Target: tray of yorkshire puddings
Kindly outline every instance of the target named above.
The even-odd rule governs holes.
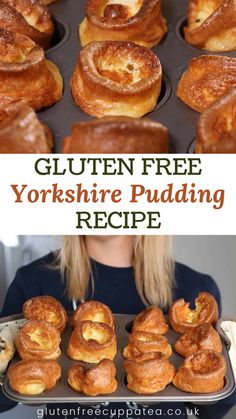
[[[150,153],[184,152],[212,153],[236,153],[236,124],[235,120],[236,102],[236,4],[234,0],[167,0],[36,0],[0,0],[0,153],[7,153]]]
[[[5,372],[3,382],[3,390],[6,396],[18,402],[33,404],[56,402],[85,402],[108,401],[119,402],[123,401],[149,402],[172,401],[215,402],[229,396],[236,386],[228,353],[230,343],[218,322],[218,307],[215,298],[210,294],[203,292],[196,297],[194,310],[190,308],[189,304],[182,299],[175,301],[170,308],[169,316],[165,316],[159,307],[148,307],[138,315],[114,315],[107,306],[97,301],[87,301],[80,304],[74,313],[67,314],[60,302],[49,296],[34,297],[23,304],[23,314],[1,319],[0,334],[0,363],[1,373]]]

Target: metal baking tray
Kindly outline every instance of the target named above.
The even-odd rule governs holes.
[[[199,114],[191,109],[176,97],[176,93],[178,82],[190,59],[203,54],[218,54],[236,57],[236,51],[223,53],[210,53],[191,46],[184,41],[181,32],[186,19],[186,13],[188,0],[162,0],[162,11],[168,25],[168,32],[160,44],[152,49],[160,59],[164,73],[162,91],[156,108],[147,116],[154,120],[162,123],[169,128],[170,136],[170,153],[192,153],[194,149],[195,127]],[[70,90],[70,78],[74,69],[77,57],[81,49],[78,33],[78,27],[85,16],[85,0],[59,0],[49,7],[54,19],[56,30],[53,41],[54,46],[46,52],[47,57],[53,61],[59,68],[64,80],[64,92],[61,101],[50,107],[38,112],[39,118],[48,124],[54,134],[54,152],[60,153],[62,148],[62,139],[71,132],[72,125],[78,121],[87,121],[95,118],[86,114],[78,107],[74,103]]]
[[[71,389],[67,383],[67,372],[71,365],[77,363],[84,365],[91,366],[91,364],[87,364],[70,360],[66,355],[67,344],[72,330],[70,325],[62,336],[62,345],[61,343],[62,354],[58,360],[62,368],[62,378],[55,388],[38,396],[25,396],[11,390],[6,373],[3,380],[3,391],[6,396],[15,401],[25,404],[36,404],[66,402],[64,403],[76,402],[83,403],[106,402],[122,402],[133,401],[138,403],[169,402],[198,402],[213,403],[229,396],[234,390],[235,386],[235,382],[226,345],[223,338],[223,354],[225,357],[227,365],[227,372],[225,378],[225,385],[223,389],[215,393],[207,394],[193,394],[180,391],[171,384],[164,391],[150,395],[139,395],[129,390],[126,386],[126,373],[123,365],[124,359],[122,354],[123,350],[127,343],[133,320],[135,315],[115,315],[116,331],[118,350],[117,354],[114,360],[117,371],[116,377],[118,382],[118,387],[116,392],[110,395],[92,397],[81,394]],[[177,369],[184,359],[178,355],[173,351],[170,361]],[[172,346],[179,336],[170,328],[166,336]],[[18,319],[22,316],[12,316],[0,320],[0,328],[2,322],[10,321]],[[10,363],[19,361],[17,354]]]

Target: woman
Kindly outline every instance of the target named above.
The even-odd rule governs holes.
[[[193,303],[199,292],[207,291],[215,296],[221,312],[221,302],[219,289],[213,279],[207,275],[201,274],[183,265],[173,261],[171,250],[171,239],[167,236],[65,236],[60,252],[52,253],[18,270],[15,278],[9,288],[2,311],[1,316],[5,316],[21,312],[24,301],[32,297],[40,295],[51,295],[58,299],[68,311],[74,310],[81,301],[88,299],[95,299],[108,305],[114,313],[136,314],[143,310],[147,305],[161,306],[166,314],[172,301],[181,298]],[[164,417],[168,408],[177,409],[176,417],[186,417],[184,404],[160,404]],[[223,417],[215,414],[211,417],[218,418]]]

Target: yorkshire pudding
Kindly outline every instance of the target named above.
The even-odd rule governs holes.
[[[197,136],[195,150],[198,153],[236,153],[236,88],[233,89],[213,103],[210,107],[201,114],[197,123]]]
[[[193,45],[208,51],[228,51],[236,49],[236,0],[190,0],[188,10],[188,26],[184,28],[184,34],[187,42]]]
[[[8,375],[9,383],[11,388],[19,393],[27,395],[37,395],[49,390],[56,386],[57,383],[61,377],[61,368],[59,364],[55,361],[37,360],[24,360],[10,366],[8,371]]]
[[[216,323],[218,319],[218,305],[213,295],[206,292],[201,292],[195,300],[195,309],[191,310],[189,307],[190,303],[184,301],[184,299],[180,299],[174,302],[171,306],[169,312],[169,316],[172,328],[178,333],[185,333],[195,328],[201,324],[206,323]]]
[[[0,105],[23,100],[36,110],[49,106],[60,100],[62,94],[63,82],[59,70],[52,62],[45,59],[44,53],[43,49],[36,45],[32,40],[25,36],[17,33],[13,33],[0,30]]]
[[[117,351],[116,340],[114,329],[106,324],[89,321],[81,321],[77,326],[72,333],[68,344],[67,353],[70,358],[74,360],[87,362],[88,363],[97,363],[104,359],[113,360],[115,356]]]
[[[87,369],[80,365],[74,365],[69,369],[68,374],[68,382],[72,389],[76,391],[81,392],[89,396],[96,396],[102,394],[110,394],[116,391],[117,387],[117,382],[115,377],[116,373],[116,369],[114,364],[111,360],[105,359],[101,361],[100,360],[99,364],[89,369]]]
[[[168,329],[168,325],[166,322],[165,318],[161,309],[157,307],[154,307],[150,306],[143,310],[134,320],[132,329],[132,333],[141,331],[142,332],[148,332],[152,333],[161,334],[161,335],[167,333]]]
[[[224,378],[226,371],[226,365],[224,357],[220,354],[212,350],[199,350],[199,351],[189,356],[180,367],[172,383],[179,389],[186,392],[195,393],[208,393],[215,392],[221,390],[224,386]]]
[[[100,302],[90,300],[92,301],[86,301],[80,304],[77,308],[73,315],[72,320],[72,326],[75,327],[82,321],[86,321],[88,320],[94,322],[102,323],[106,324],[112,328],[114,328],[115,327],[114,322],[114,318],[112,313],[108,306]]]
[[[15,345],[18,352],[20,356],[23,360],[28,359],[38,359],[55,360],[60,356],[61,352],[59,345],[61,340],[59,331],[56,329],[49,323],[43,320],[31,320],[26,322],[19,331],[15,339]]]
[[[123,354],[125,358],[132,358],[140,355],[145,353],[154,352],[160,352],[164,354],[168,357],[170,357],[172,353],[171,345],[168,342],[167,338],[161,335],[155,333],[143,332],[133,332],[129,337],[128,345],[124,349]]]
[[[220,353],[222,352],[222,346],[219,334],[217,332],[210,323],[203,323],[191,331],[183,335],[176,341],[175,346],[175,351],[185,358],[201,349],[210,349]]]
[[[92,41],[131,41],[146,47],[152,47],[160,42],[167,30],[165,20],[162,16],[161,11],[161,4],[160,0],[138,0],[134,1],[126,0],[86,0],[86,17],[81,24],[79,30],[82,47]]]
[[[235,86],[236,88],[236,58],[217,55],[219,56],[210,55],[208,56],[203,55],[203,56],[198,57],[191,60],[186,71],[183,75],[178,85],[177,95],[183,102],[196,111],[201,112],[208,108],[216,100],[222,96]]]
[[[57,329],[61,333],[65,330],[67,322],[67,315],[65,310],[61,303],[51,296],[39,296],[26,301],[23,306],[23,314],[26,319],[33,320],[44,320],[48,322]]]
[[[164,390],[168,384],[172,382],[175,374],[175,369],[166,356],[158,352],[151,352],[149,353],[140,355],[134,358],[126,360],[124,363],[125,369],[127,372],[127,387],[131,390],[139,394],[150,394],[158,392]]]
[[[38,0],[0,0],[0,28],[5,30],[24,35],[30,38],[38,45],[44,49],[47,49],[50,45],[51,40],[54,30],[54,26],[48,10],[42,2]]]
[[[162,72],[161,63],[152,51],[139,45],[130,42],[109,41],[105,42],[93,42],[88,45],[81,51],[74,71],[71,80],[71,88],[73,97],[76,103],[85,112],[93,116],[99,117],[108,116],[120,116],[141,117],[155,108],[161,90]]]
[[[45,124],[41,123],[33,109],[25,103],[19,102],[9,104],[4,107],[4,99],[0,106],[0,153],[50,153],[52,146],[52,135],[50,129]]]
[[[149,153],[168,153],[169,147],[169,138],[167,128],[161,124],[147,119],[137,119],[126,117],[105,117],[97,120],[86,122],[81,121],[75,124],[72,128],[72,135],[64,139],[63,146],[63,153],[92,153],[96,154],[122,153],[148,154]]]

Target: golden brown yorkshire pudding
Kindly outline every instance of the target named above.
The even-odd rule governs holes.
[[[4,106],[4,101],[1,102],[0,109],[0,153],[50,153],[52,146],[52,135],[50,129],[45,124],[41,123],[33,109],[25,103],[19,102],[9,104]]]
[[[49,48],[51,40],[54,30],[54,26],[52,20],[48,11],[44,4],[39,0],[0,0],[0,29],[2,29],[27,36],[33,40],[38,45],[44,49]]]
[[[114,329],[106,324],[89,321],[81,321],[77,326],[72,333],[68,344],[67,353],[70,358],[79,361],[83,361],[89,363],[97,363],[104,359],[108,359],[113,360],[115,356],[117,351],[116,340]]]
[[[30,39],[23,35],[0,30],[0,105],[21,100],[26,102],[36,110],[49,106],[59,101],[62,95],[63,81],[58,68],[50,61],[45,59],[44,51]]]
[[[82,321],[86,321],[88,320],[94,322],[102,323],[106,324],[112,328],[114,328],[115,327],[113,314],[112,313],[108,306],[98,301],[94,301],[93,300],[89,301],[86,301],[80,304],[77,308],[73,315],[72,320],[72,326],[75,327]]]
[[[86,5],[86,17],[81,24],[79,30],[82,47],[92,41],[131,41],[143,46],[151,48],[160,42],[167,30],[165,20],[162,16],[161,11],[161,4],[160,0],[136,0],[132,1],[128,0],[87,0]]]
[[[65,310],[61,303],[52,296],[38,296],[40,297],[35,297],[28,300],[24,303],[23,308],[23,314],[26,319],[33,320],[45,320],[57,329],[61,333],[65,330],[68,318]]]
[[[133,332],[129,337],[128,345],[124,349],[123,354],[125,358],[132,358],[140,355],[144,353],[155,352],[160,352],[164,354],[168,357],[170,357],[172,353],[171,345],[168,342],[167,338],[161,335],[155,333],[143,332]]]
[[[184,362],[180,367],[172,383],[179,389],[186,392],[195,393],[208,393],[215,392],[221,390],[224,386],[224,378],[226,371],[226,366],[224,357],[220,354],[212,350],[204,350],[202,349],[186,358]]]
[[[175,351],[185,358],[201,349],[210,349],[220,353],[222,352],[222,346],[220,337],[216,330],[212,326],[210,323],[203,323],[194,329],[181,336],[175,343]]]
[[[115,377],[116,373],[116,369],[114,364],[111,360],[105,359],[101,361],[100,360],[99,364],[89,369],[85,368],[80,365],[74,365],[69,369],[68,374],[68,382],[72,389],[76,391],[81,392],[89,396],[96,396],[100,394],[110,394],[116,391],[117,387],[117,382]]]
[[[99,117],[108,116],[120,116],[141,117],[155,108],[160,93],[162,77],[162,68],[159,60],[152,51],[139,45],[128,42],[108,41],[106,42],[93,42],[88,45],[81,51],[74,71],[71,80],[71,86],[72,94],[76,103],[85,112],[93,116]]]
[[[48,361],[39,359],[37,360],[24,360],[10,366],[8,370],[8,375],[9,383],[11,388],[19,393],[27,395],[37,395],[49,390],[53,388],[57,383],[61,377],[61,368],[59,364],[55,361]]]
[[[178,333],[185,333],[195,328],[201,324],[206,323],[210,323],[214,324],[218,319],[218,305],[213,295],[206,292],[201,292],[195,300],[195,309],[191,310],[189,307],[190,303],[184,301],[184,299],[180,299],[174,302],[171,306],[169,312],[169,316],[171,325],[174,330]]]
[[[196,111],[201,112],[210,107],[213,102],[225,94],[231,89],[236,86],[236,58],[221,56],[208,55],[210,56],[201,56],[191,60],[186,71],[183,75],[178,85],[177,95],[183,102]]]
[[[165,318],[161,309],[157,307],[154,307],[150,306],[143,310],[134,320],[132,330],[132,334],[135,332],[148,332],[152,333],[161,334],[161,335],[167,333],[168,329],[168,325],[166,322]]]
[[[188,26],[184,28],[184,34],[187,42],[193,45],[208,51],[228,51],[236,49],[236,0],[190,0],[188,10]]]
[[[197,124],[197,134],[195,150],[198,153],[236,153],[236,88],[234,88],[216,101],[206,110],[200,115]]]
[[[64,139],[63,146],[63,153],[92,153],[96,154],[99,153],[103,154],[116,153],[142,153],[146,154],[151,153],[168,153],[169,147],[169,138],[167,128],[161,124],[147,119],[137,119],[126,117],[106,117],[96,120],[88,122],[77,122],[72,128],[72,132],[70,136]]]
[[[158,392],[164,390],[168,384],[172,382],[175,374],[175,369],[173,365],[169,361],[167,357],[159,352],[151,352],[149,353],[140,355],[134,358],[126,360],[124,363],[125,369],[127,373],[127,387],[131,390],[139,394],[150,394]]]
[[[43,320],[31,320],[26,322],[19,331],[15,339],[15,345],[18,352],[20,356],[23,360],[28,359],[42,359],[53,360],[57,359],[61,355],[61,351],[59,346],[61,341],[60,334],[51,324]]]

